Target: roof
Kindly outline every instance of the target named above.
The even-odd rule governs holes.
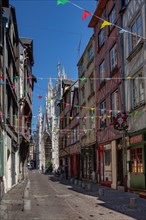
[[[29,38],[21,38],[20,36],[19,40],[20,38],[20,42],[25,46],[23,47],[26,47],[28,54],[30,58],[32,66],[34,64],[33,49],[33,40]]]

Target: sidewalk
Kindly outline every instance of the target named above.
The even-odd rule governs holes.
[[[15,219],[19,219],[19,215],[22,211],[23,213],[23,200],[24,192],[27,182],[27,180],[25,180],[15,186],[9,191],[6,193],[2,199],[0,206],[0,220]]]
[[[61,178],[60,183],[68,185],[71,185],[73,190],[77,191],[84,194],[92,196],[97,197],[97,200],[100,200],[101,205],[105,207],[127,215],[139,220],[146,220],[146,199],[140,198],[138,194],[128,192],[124,192],[112,189],[113,188],[106,187],[99,185],[96,183],[91,183],[83,181],[81,181],[85,183],[85,187],[83,184],[84,187],[82,187],[81,183],[76,181],[75,183],[72,183],[71,178],[70,180],[62,179]],[[130,199],[133,202],[131,203],[130,204]],[[79,185],[80,183],[80,187]],[[134,205],[135,203],[135,207]]]

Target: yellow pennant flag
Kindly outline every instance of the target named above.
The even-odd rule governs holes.
[[[102,24],[100,29],[104,28],[106,26],[110,26],[112,23],[109,22],[104,20],[104,22]]]

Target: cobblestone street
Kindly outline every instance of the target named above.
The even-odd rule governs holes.
[[[29,190],[28,184],[24,182],[16,186],[4,196],[1,206],[1,220],[23,220],[27,219],[52,220],[54,219],[59,220],[71,220],[78,219],[95,220],[99,219],[104,220],[113,219],[130,220],[134,219],[145,220],[146,218],[146,200],[138,197],[138,195],[130,193],[122,192],[105,187],[98,186],[97,184],[92,184],[90,191],[81,187],[77,185],[71,184],[69,180],[61,179],[57,178],[52,175],[45,175],[41,174],[37,171],[30,171],[29,174],[30,186]],[[136,198],[136,208],[129,208],[129,202],[130,198]],[[99,196],[98,192],[99,188],[103,190],[104,194]]]

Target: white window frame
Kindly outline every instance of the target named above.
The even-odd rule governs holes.
[[[116,8],[114,7],[110,13],[109,16],[109,21],[111,24],[115,24],[116,22]],[[110,31],[114,26],[112,25],[110,25],[109,27]]]
[[[110,70],[113,71],[117,65],[117,46],[116,42],[112,48],[111,47],[110,54]]]
[[[102,118],[100,120],[100,126],[101,128],[105,128],[106,126],[106,100],[103,100],[100,104],[100,116],[102,116]]]
[[[131,51],[132,51],[139,42],[141,38],[137,35],[143,36],[141,35],[143,34],[142,25],[142,17],[140,14],[134,21],[131,26],[130,28],[132,33],[136,33],[134,34],[129,35],[131,36],[131,49],[130,47]]]
[[[115,118],[117,116],[119,104],[118,97],[118,90],[115,90],[111,95],[111,110],[112,110],[111,115],[111,119],[112,121],[114,117]]]
[[[104,30],[103,28],[99,33],[98,38],[98,42],[99,48],[101,48],[105,41]]]
[[[133,80],[133,108],[134,108],[142,104],[143,102],[144,104],[144,79],[142,77],[142,73],[139,73]]]
[[[88,62],[90,62],[90,61],[93,57],[94,53],[93,52],[93,47],[91,46],[88,51]]]
[[[105,79],[105,73],[106,75],[105,66],[105,60],[103,60],[101,64],[99,66],[99,71],[100,79],[100,83],[104,81]]]

